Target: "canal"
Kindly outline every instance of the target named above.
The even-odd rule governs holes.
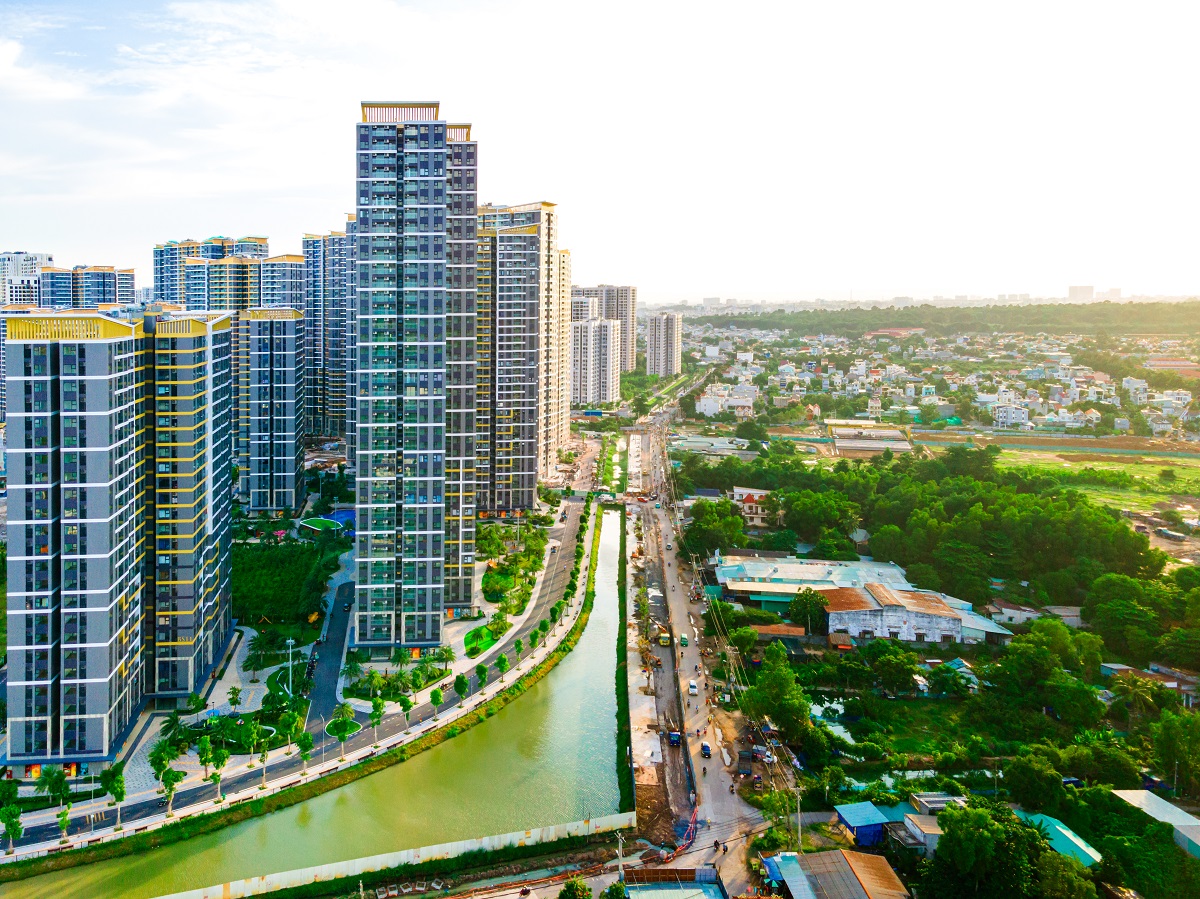
[[[77,896],[93,899],[144,899],[261,874],[610,814],[619,811],[616,753],[615,649],[618,625],[617,585],[621,522],[619,512],[604,512],[596,582],[596,598],[590,620],[577,647],[546,677],[487,721],[410,760],[290,808],[164,848],[0,886],[0,894],[8,899]]]

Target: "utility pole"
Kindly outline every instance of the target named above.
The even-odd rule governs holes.
[[[288,688],[290,696],[294,697],[293,680],[292,652],[296,641],[292,638],[288,638],[286,642],[288,649],[288,665],[289,681]]]
[[[797,782],[796,792],[797,800],[797,830],[798,854],[802,855],[803,851],[802,840],[802,813],[801,809],[802,793],[802,789]]]
[[[618,866],[619,882],[624,882],[623,869],[623,835],[619,830],[616,834],[619,848],[618,851]]]

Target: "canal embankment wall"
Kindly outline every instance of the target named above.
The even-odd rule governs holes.
[[[546,844],[569,838],[584,837],[635,827],[637,818],[633,812],[624,812],[596,818],[502,834],[380,854],[366,857],[252,877],[166,895],[158,899],[237,899],[268,894],[279,890],[364,875],[389,869],[460,857],[471,853],[492,852],[510,847]]]

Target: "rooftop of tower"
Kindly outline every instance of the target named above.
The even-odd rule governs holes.
[[[361,101],[362,121],[366,123],[402,123],[435,121],[439,120],[440,103],[436,101]]]

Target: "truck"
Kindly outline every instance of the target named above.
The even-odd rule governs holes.
[[[668,735],[668,740],[669,746],[676,747],[681,745],[681,733],[678,731],[670,731]]]
[[[744,775],[750,775],[752,772],[752,753],[748,750],[740,750],[738,753],[738,773]]]
[[[669,634],[664,630],[659,633],[658,640],[660,646],[670,646],[671,642]]]

